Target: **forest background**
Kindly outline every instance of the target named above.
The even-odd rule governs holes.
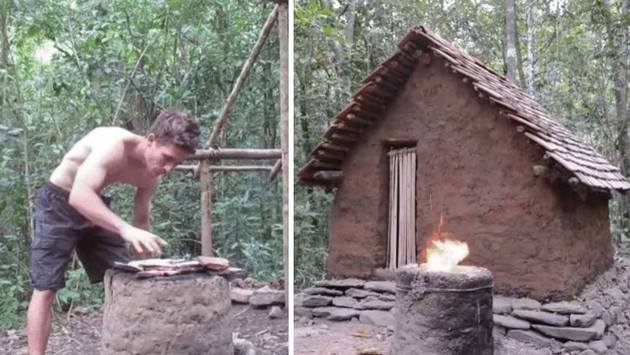
[[[30,290],[29,275],[32,206],[37,188],[45,183],[65,152],[82,136],[97,126],[120,126],[143,135],[161,106],[187,110],[199,119],[202,129],[201,143],[207,142],[212,127],[274,4],[267,1],[223,0],[113,0],[63,0],[0,0],[0,328],[17,326],[22,324]],[[245,268],[255,278],[266,281],[282,277],[282,192],[280,179],[267,183],[267,173],[213,173],[213,250],[215,255],[228,258],[232,264]],[[237,100],[219,142],[220,147],[243,148],[279,148],[279,49],[277,26],[272,31]],[[162,257],[196,256],[200,254],[200,199],[199,182],[177,170],[164,178],[153,201],[152,231],[169,241]],[[74,260],[64,289],[58,291],[55,309],[66,312],[77,307],[98,309],[102,301],[102,285],[90,285],[84,271]],[[105,192],[114,199],[113,208],[127,220],[131,220],[133,188],[124,186],[114,186]],[[243,160],[242,165],[255,164]]]
[[[0,0],[0,328],[20,324],[28,298],[29,245],[32,232],[30,221],[33,197],[70,145],[95,126],[118,125],[142,134],[161,105],[189,109],[201,122],[204,142],[272,6],[268,2],[239,0],[144,0],[86,1]],[[298,0],[294,2],[295,74],[295,169],[301,168],[331,121],[363,79],[378,64],[393,53],[396,44],[413,25],[422,24],[477,57],[524,88],[556,118],[630,176],[630,153],[628,149],[630,42],[630,0],[460,0],[454,1],[388,0]],[[253,276],[267,281],[280,276],[282,268],[281,193],[279,182],[269,185],[264,174],[215,174],[214,178],[213,239],[215,252],[248,269]],[[235,106],[220,146],[268,148],[279,146],[278,117],[278,37],[272,33]],[[164,180],[154,201],[153,230],[170,242],[165,257],[199,254],[199,184],[177,171]],[[295,281],[298,288],[324,276],[328,216],[332,193],[295,184]],[[102,287],[88,285],[84,272],[75,264],[69,275],[68,286],[59,293],[55,308],[66,311],[76,306],[100,307]],[[630,231],[630,199],[616,194],[611,202],[611,229],[617,250],[628,250]],[[129,219],[132,190],[118,185],[107,192],[115,199],[114,208]]]
[[[295,0],[295,170],[305,164],[335,115],[346,105],[352,93],[360,87],[361,81],[379,64],[394,53],[396,45],[410,28],[416,25],[424,25],[510,79],[530,94],[560,122],[620,168],[626,177],[630,176],[630,155],[628,129],[630,118],[630,103],[628,99],[630,63],[630,0],[432,0]],[[322,189],[295,184],[295,281],[298,288],[324,277],[327,242],[327,226],[333,194]],[[630,197],[616,194],[610,203],[611,231],[617,251],[627,251],[630,243]]]

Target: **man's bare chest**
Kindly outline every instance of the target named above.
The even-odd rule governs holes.
[[[112,184],[119,183],[131,185],[138,188],[146,188],[155,185],[157,178],[148,171],[146,169],[134,167],[124,167],[114,172],[109,173],[106,180],[106,185],[110,185]]]

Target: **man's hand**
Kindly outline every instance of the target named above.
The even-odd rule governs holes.
[[[145,230],[128,225],[121,232],[121,237],[131,243],[136,251],[141,254],[147,252],[152,254],[161,252],[161,246],[168,245],[165,241],[159,237]]]

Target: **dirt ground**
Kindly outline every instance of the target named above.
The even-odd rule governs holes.
[[[53,328],[48,347],[47,355],[83,355],[87,354],[96,355],[101,354],[100,349],[101,313],[93,312],[86,313],[74,313],[69,316],[62,314],[56,314],[53,323]],[[233,305],[231,311],[234,320],[233,324],[235,333],[241,338],[251,341],[259,355],[288,355],[288,330],[286,314],[284,318],[270,319],[266,309],[256,309],[241,305]],[[27,355],[26,337],[23,329],[15,329],[6,331],[0,331],[0,355]]]
[[[357,322],[333,322],[322,320],[309,321],[299,320],[295,324],[295,355],[343,355],[368,354],[372,355],[381,354],[387,354],[393,335],[393,330],[388,328],[362,324]],[[505,339],[495,339],[495,355],[551,355],[552,351],[548,349],[537,349],[535,346],[504,338]]]
[[[323,355],[349,355],[358,354],[362,351],[375,350],[371,354],[385,353],[388,348],[389,343],[389,338],[393,335],[393,331],[385,327],[379,327],[370,325],[362,324],[357,321],[347,322],[332,322],[318,319],[313,321],[307,320],[300,320],[296,321],[294,334],[295,340],[295,355],[310,355],[314,354]]]

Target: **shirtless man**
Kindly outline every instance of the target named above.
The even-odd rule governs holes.
[[[195,151],[200,127],[185,113],[173,111],[163,111],[156,119],[146,136],[140,136],[118,127],[104,127],[94,129],[74,145],[51,175],[48,183],[38,190],[35,204],[34,225],[34,237],[31,248],[31,273],[33,292],[27,314],[28,349],[30,355],[44,355],[51,327],[50,307],[57,291],[65,286],[65,271],[75,248],[91,282],[101,282],[105,272],[115,261],[126,262],[130,260],[126,243],[131,244],[138,253],[158,253],[166,242],[149,231],[149,219],[152,197],[162,175],[169,172],[177,165]],[[100,195],[102,189],[114,183],[125,183],[136,187],[132,224],[127,223],[109,209],[108,200]]]

